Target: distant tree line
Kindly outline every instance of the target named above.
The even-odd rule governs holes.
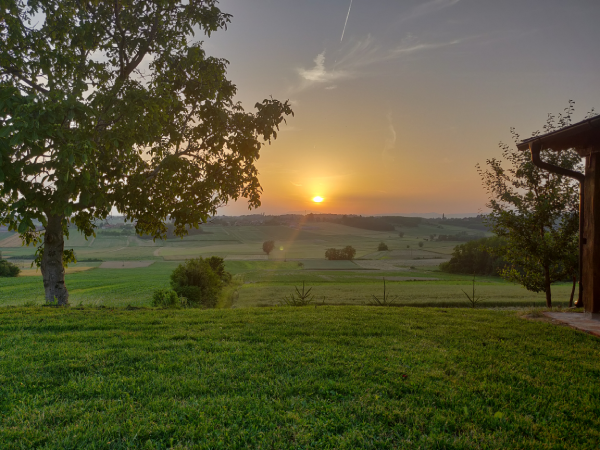
[[[191,236],[203,234],[212,234],[206,231],[199,227],[198,229],[194,228],[188,229],[188,236]],[[174,233],[174,224],[170,223],[167,226],[167,239],[171,239],[176,238],[181,239]],[[154,238],[149,235],[138,235],[139,238],[149,240]],[[107,232],[102,232],[105,234]]]
[[[456,246],[453,252],[450,261],[440,264],[440,269],[445,272],[457,274],[498,275],[505,268],[506,264],[503,258],[494,254],[494,250],[500,249],[505,243],[504,239],[496,237],[490,237],[472,241]]]
[[[427,222],[437,225],[462,227],[465,228],[482,231],[490,231],[491,225],[490,218],[484,215],[480,215],[476,217],[458,218],[443,218],[428,219]]]
[[[341,249],[330,248],[325,251],[325,256],[329,260],[352,260],[356,254],[356,250],[351,246],[346,246],[345,248]]]

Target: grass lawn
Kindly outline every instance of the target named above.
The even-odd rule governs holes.
[[[230,310],[160,310],[20,308],[1,308],[0,315],[0,440],[2,448],[87,449],[161,448],[202,449],[263,448],[410,449],[597,449],[600,442],[600,339],[566,328],[518,318],[514,312],[450,309],[335,307]]]
[[[294,292],[294,286],[300,286],[304,280],[307,288],[312,286],[316,301],[331,304],[361,305],[369,302],[372,295],[380,296],[383,292],[382,277],[386,278],[388,293],[397,298],[398,304],[405,306],[462,306],[467,301],[463,291],[471,292],[471,277],[444,273],[432,268],[423,267],[413,270],[391,272],[372,270],[342,270],[353,267],[360,268],[350,261],[303,260],[301,267],[297,261],[226,261],[226,269],[234,275],[236,293],[234,302],[222,302],[223,306],[233,306],[237,308],[278,305],[283,297]],[[180,262],[169,262],[157,261],[148,267],[131,269],[103,269],[95,267],[101,263],[82,263],[74,265],[67,270],[66,283],[70,293],[70,303],[74,306],[150,306],[154,290],[170,287],[169,278],[171,273]],[[488,299],[480,306],[545,306],[545,296],[541,293],[532,293],[519,286],[504,281],[497,277],[478,277],[476,287],[477,293]],[[44,298],[42,279],[38,270],[37,276],[10,278],[0,278],[0,306],[20,306],[28,304],[43,304]],[[553,305],[567,305],[571,287],[569,283],[553,285]],[[309,270],[313,267],[337,269],[341,270]],[[29,275],[35,275],[35,270],[28,269]],[[408,281],[412,276],[420,281]],[[78,273],[81,268],[90,269]]]

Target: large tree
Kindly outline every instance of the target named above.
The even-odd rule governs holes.
[[[477,166],[489,199],[486,206],[492,210],[486,219],[497,236],[504,238],[504,245],[489,250],[503,258],[506,265],[499,273],[505,278],[521,284],[530,291],[545,293],[547,307],[552,305],[551,284],[566,278],[576,280],[578,247],[577,243],[579,214],[579,186],[573,179],[543,170],[534,165],[529,152],[522,152],[501,143],[502,159],[493,158],[486,161],[487,169]],[[574,152],[560,152],[544,151],[541,157],[549,163],[571,170],[581,170],[581,158]],[[550,115],[544,128],[544,132],[549,132],[569,125],[573,110],[572,105],[558,116]],[[521,138],[512,130],[515,143]]]
[[[207,34],[225,27],[231,17],[218,9],[216,0],[175,1],[171,0],[136,1],[0,0],[0,222],[19,232],[25,243],[37,245],[47,301],[68,304],[68,292],[64,282],[64,265],[73,259],[73,253],[63,247],[71,223],[87,237],[94,233],[94,220],[106,218],[113,207],[119,209],[128,220],[136,221],[136,232],[157,237],[165,236],[167,220],[173,220],[177,235],[185,235],[186,227],[197,226],[230,199],[247,198],[251,208],[259,205],[261,189],[255,165],[261,146],[277,136],[276,129],[291,111],[289,104],[269,99],[255,105],[256,113],[247,113],[234,99],[237,87],[225,78],[227,61],[205,55],[200,41],[193,41],[194,34]],[[36,231],[35,220],[43,225],[43,231]]]

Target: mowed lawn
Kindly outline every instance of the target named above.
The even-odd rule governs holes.
[[[387,449],[596,449],[600,443],[600,339],[567,328],[520,318],[513,312],[429,308],[308,307],[235,310],[160,310],[21,308],[0,308],[0,440],[2,448],[71,449],[179,448],[184,449],[286,448]]]

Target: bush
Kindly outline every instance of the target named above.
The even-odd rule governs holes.
[[[206,259],[206,260],[215,274],[220,278],[223,283],[227,284],[231,281],[232,277],[231,273],[230,273],[225,270],[224,259],[220,257],[216,256],[211,256],[211,257]]]
[[[168,289],[159,289],[154,292],[152,302],[152,306],[168,308],[175,308],[180,306],[180,300],[177,294],[174,290]]]
[[[356,254],[356,250],[351,246],[347,246],[344,248],[339,250],[334,248],[327,249],[325,253],[325,257],[329,260],[352,260]]]
[[[178,296],[186,298],[189,306],[211,308],[215,306],[224,283],[217,273],[212,268],[209,259],[205,260],[202,257],[194,259],[188,260],[176,268],[171,275],[171,286]]]
[[[0,260],[0,277],[17,277],[20,273],[21,269],[16,265],[6,260]]]
[[[418,245],[421,249],[424,245],[424,244],[421,240],[418,244]]]
[[[383,242],[380,242],[378,246],[378,251],[388,251],[389,249],[387,245]]]

